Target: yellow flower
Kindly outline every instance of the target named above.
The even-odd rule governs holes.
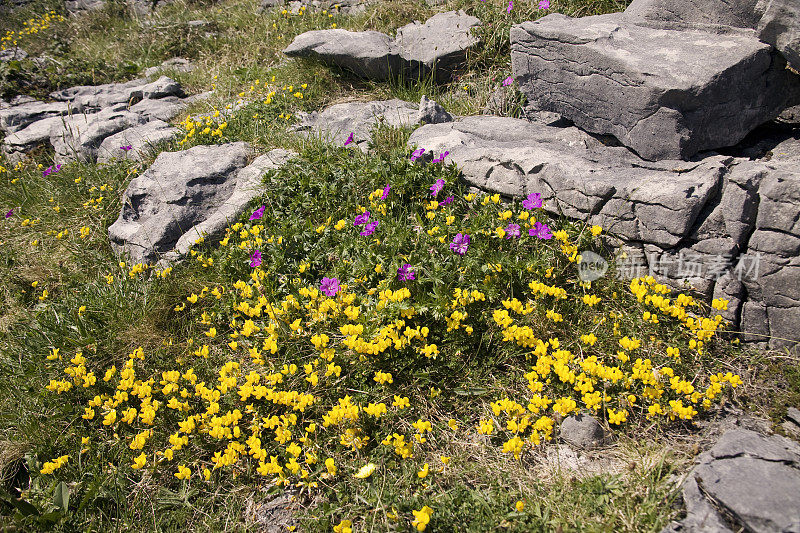
[[[134,461],[132,465],[132,469],[136,470],[140,469],[144,467],[146,463],[146,455],[144,452],[135,458],[134,457]]]
[[[517,512],[522,512],[524,509],[525,505],[524,501],[520,500],[518,500],[515,504],[515,508]]]
[[[352,533],[352,520],[342,520],[339,524],[333,527],[334,533]]]
[[[191,474],[191,472],[190,468],[180,465],[182,466],[178,466],[178,472],[177,472],[173,474],[176,478],[180,480],[184,480],[189,478]]]
[[[591,232],[593,236],[597,236],[602,233],[603,229],[601,226],[597,225],[593,225],[591,228]]]
[[[360,468],[361,469],[353,476],[359,479],[365,479],[371,476],[377,467],[377,465],[373,463],[369,463]]]
[[[433,512],[433,509],[425,505],[421,510],[411,510],[415,518],[412,522],[412,526],[414,526],[420,532],[425,530],[427,525],[430,521],[431,516]]]

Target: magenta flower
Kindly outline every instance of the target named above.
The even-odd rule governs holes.
[[[511,76],[509,76],[505,78],[502,83],[503,86],[507,86],[511,85],[514,81],[513,77]]]
[[[452,196],[448,196],[445,200],[440,203],[440,206],[444,207],[445,206],[449,205],[454,199],[455,198],[451,195]]]
[[[130,151],[132,149],[132,145],[128,145],[126,146],[120,146],[120,149],[126,152]]]
[[[344,146],[346,146],[354,141],[354,132],[351,132],[348,137],[344,144]]]
[[[250,258],[250,267],[254,268],[260,266],[262,263],[262,258],[261,253],[259,250],[255,250],[251,253]]]
[[[438,194],[440,192],[443,190],[445,183],[444,179],[437,179],[435,183],[430,187],[431,195],[435,198]]]
[[[470,236],[467,234],[458,233],[454,238],[452,243],[449,245],[451,250],[458,255],[463,256],[466,252],[468,248],[471,241]]]
[[[369,211],[366,211],[360,215],[356,216],[354,220],[354,226],[358,226],[364,224],[365,224],[369,221],[370,213]]]
[[[425,149],[424,148],[420,148],[414,151],[413,150],[411,157],[410,156],[410,161],[414,162],[415,161],[422,156],[422,155],[425,151]]]
[[[379,224],[379,222],[377,221],[373,221],[366,224],[364,229],[360,233],[361,236],[368,236],[372,235]]]
[[[264,213],[265,209],[265,205],[262,205],[262,206],[253,212],[249,219],[251,221],[261,219]]]
[[[542,201],[540,193],[530,193],[527,197],[523,202],[523,207],[528,210],[542,207]]]
[[[514,223],[510,223],[505,229],[506,234],[505,238],[508,239],[515,238],[520,236],[520,226]]]
[[[13,215],[15,208],[12,208],[12,209],[5,213],[5,214],[4,218],[7,219],[11,218]]]
[[[60,164],[56,165],[55,170],[52,166],[43,171],[43,177],[46,177],[51,174],[56,173],[59,171],[62,166],[63,165]]]
[[[513,0],[511,2],[510,0],[507,9],[507,13],[509,13],[510,14],[513,8]]]
[[[398,268],[398,277],[399,281],[408,281],[415,280],[415,273],[412,269],[410,264],[404,264]]]
[[[391,185],[388,184],[384,187],[383,192],[381,198],[380,198],[382,201],[387,199],[389,193],[391,188]]]
[[[540,0],[540,2],[538,4],[539,9],[541,9],[545,10],[550,8],[550,0]]]
[[[433,163],[439,163],[443,162],[444,158],[448,155],[449,155],[449,151],[444,151],[446,152],[440,153],[440,156],[432,160]]]
[[[553,237],[547,224],[543,224],[539,222],[536,222],[533,228],[529,228],[529,234],[530,236],[545,240],[549,240]]]
[[[320,290],[329,297],[335,296],[340,289],[339,281],[337,278],[333,278],[323,277],[321,283]]]

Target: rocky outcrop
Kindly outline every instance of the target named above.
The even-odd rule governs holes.
[[[724,154],[709,152],[688,163],[677,159],[648,163],[621,146],[609,146],[578,128],[567,126],[555,127],[519,119],[483,116],[461,118],[449,123],[423,125],[409,138],[409,148],[420,147],[435,153],[449,150],[449,159],[458,164],[466,181],[484,190],[521,198],[533,192],[542,194],[546,211],[599,225],[618,238],[614,245],[625,246],[627,257],[617,257],[617,276],[628,277],[652,274],[678,289],[695,289],[706,302],[717,297],[730,300],[729,309],[721,314],[735,327],[741,327],[746,341],[796,349],[800,340],[800,192],[800,145],[791,132],[763,133],[763,138]]]
[[[352,142],[364,151],[368,149],[368,144],[373,128],[379,124],[392,127],[408,126],[423,121],[444,121],[453,119],[441,106],[423,96],[420,106],[397,99],[383,101],[355,102],[336,104],[318,112],[298,114],[300,121],[295,130],[305,134],[318,135],[336,145],[343,145],[352,133]]]
[[[179,130],[160,120],[156,119],[141,125],[135,126],[124,130],[105,138],[100,145],[97,151],[97,163],[106,163],[116,159],[128,159],[138,161],[142,161],[144,157],[153,154],[158,146],[173,139],[178,136]]]
[[[381,81],[402,76],[413,81],[433,73],[437,81],[446,81],[464,63],[467,51],[479,42],[470,31],[481,22],[477,18],[467,15],[462,11],[436,14],[423,24],[415,22],[399,28],[395,40],[385,34],[373,31],[355,32],[339,29],[317,30],[306,32],[297,36],[284,52],[288,57],[314,58],[326,64],[348,70],[361,77]]]
[[[165,71],[172,71],[180,73],[185,73],[192,72],[195,68],[193,63],[185,58],[175,57],[163,61],[160,65],[147,68],[144,73],[146,77],[153,76]]]
[[[276,8],[283,8],[292,13],[297,13],[302,9],[308,9],[314,11],[327,11],[331,13],[339,13],[349,15],[363,13],[372,0],[266,0],[262,0],[260,6],[261,12]]]
[[[735,429],[725,432],[715,446],[697,457],[697,464],[688,475],[682,487],[687,516],[680,522],[671,524],[662,532],[731,532],[735,531],[784,532],[800,530],[800,444],[779,436],[767,437],[747,429]]]
[[[291,153],[281,150],[273,151],[246,165],[253,149],[246,142],[211,146],[197,146],[181,152],[162,152],[145,172],[131,181],[122,198],[123,207],[117,220],[109,228],[109,237],[115,252],[127,254],[134,263],[170,262],[184,254],[200,235],[215,236],[242,213],[248,203],[259,191],[260,178],[267,169],[277,167],[290,157]]]
[[[763,10],[763,14],[756,27],[759,39],[772,45],[781,52],[788,62],[796,71],[800,71],[800,3],[794,0],[759,0],[759,11]]]
[[[124,130],[153,121],[168,121],[183,111],[195,97],[185,98],[180,84],[167,77],[163,76],[152,82],[142,79],[129,82],[91,86],[78,86],[52,93],[53,102],[42,102],[31,99],[18,99],[0,109],[0,129],[7,134],[3,142],[3,150],[10,161],[18,161],[35,148],[49,142],[54,148],[57,162],[63,163],[78,159],[84,161],[94,161],[104,140]],[[138,157],[139,137],[145,144],[166,139],[167,128],[154,124],[131,133],[131,140],[118,146],[133,144],[138,149],[129,155]],[[104,157],[114,152],[104,151]]]
[[[782,110],[800,99],[800,77],[785,68],[785,60],[769,45],[761,42],[751,33],[733,31],[723,34],[699,30],[658,29],[632,23],[621,13],[575,19],[554,13],[535,21],[514,26],[511,31],[513,72],[521,90],[536,107],[561,114],[586,131],[612,135],[647,160],[686,159],[701,151],[735,145],[757,126],[776,117]]]

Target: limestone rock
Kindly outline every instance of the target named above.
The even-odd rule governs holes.
[[[560,426],[560,435],[563,440],[572,445],[581,448],[593,448],[603,443],[605,438],[605,432],[597,420],[593,417],[587,414],[570,415],[563,420]]]
[[[624,12],[627,19],[638,24],[665,29],[690,28],[724,32],[728,28],[755,28],[760,18],[757,8],[758,0],[685,0],[678,2],[666,0],[633,0]]]
[[[207,220],[232,197],[237,188],[239,170],[245,167],[252,150],[248,143],[238,142],[223,145],[197,146],[180,152],[162,152],[145,172],[131,181],[122,198],[123,207],[117,220],[109,228],[109,236],[112,246],[117,253],[128,253],[132,262],[154,263],[164,254],[172,250],[184,234],[191,228]]]
[[[0,62],[19,61],[28,57],[27,52],[23,49],[16,47],[0,51]]]
[[[42,119],[64,115],[77,110],[76,107],[64,102],[54,102],[48,103],[37,101],[32,101],[16,105],[11,105],[7,107],[0,109],[0,130],[7,134],[19,131],[25,128],[31,124]]]
[[[189,99],[183,99],[173,96],[157,99],[144,99],[130,107],[130,111],[139,115],[148,120],[157,120],[168,121],[180,114],[187,108]]]
[[[353,142],[366,152],[372,129],[378,124],[382,124],[395,127],[413,124],[417,121],[419,112],[417,105],[397,99],[383,101],[341,103],[333,105],[319,112],[314,112],[306,114],[298,114],[300,122],[296,127],[297,131],[320,135],[334,145],[343,145],[351,133],[353,133]]]
[[[328,29],[308,31],[297,36],[283,52],[290,57],[307,57],[314,58],[328,65],[333,65],[350,71],[361,77],[382,81],[388,79],[397,71],[399,63],[394,44],[388,35],[376,31],[354,32],[342,29]]]
[[[794,69],[800,71],[800,4],[795,0],[759,0],[759,9],[763,10],[763,14],[757,25],[757,31],[759,39],[772,45],[779,50]]]
[[[98,113],[66,117],[61,125],[56,124],[50,132],[50,142],[55,150],[55,161],[61,163],[65,163],[75,160],[93,162],[97,156],[97,150],[105,138],[125,129],[146,122],[141,116],[134,113],[129,112],[124,104],[120,104],[105,109]]]
[[[163,75],[154,82],[149,82],[145,79],[137,79],[122,83],[116,83],[93,86],[78,86],[51,93],[50,95],[54,100],[69,102],[76,106],[81,110],[88,111],[103,109],[121,103],[132,105],[146,98],[157,99],[171,96],[184,97],[180,84]]]
[[[453,121],[453,117],[439,104],[436,101],[429,99],[423,94],[420,101],[417,122],[424,124],[428,123],[433,124]]]
[[[158,145],[173,139],[179,134],[179,130],[160,120],[153,120],[143,124],[129,128],[105,138],[100,145],[97,154],[98,163],[106,163],[116,159],[130,159],[140,161],[148,154],[154,152]],[[121,149],[128,146],[132,147],[128,150]]]
[[[22,160],[27,152],[29,152],[35,148],[49,143],[51,131],[55,128],[64,127],[65,117],[57,117],[59,116],[42,119],[34,122],[25,128],[9,135],[4,138],[3,145],[3,150],[10,162],[16,162]]]
[[[160,65],[147,68],[145,71],[145,76],[152,76],[164,71],[174,71],[182,73],[187,73],[194,70],[194,66],[190,60],[178,57],[164,60]]]
[[[395,40],[402,61],[406,70],[406,77],[413,80],[422,78],[433,72],[437,81],[442,82],[449,80],[452,76],[454,71],[464,64],[468,50],[478,44],[478,39],[472,35],[471,29],[480,25],[480,20],[461,11],[450,11],[435,15],[422,24],[415,22],[398,29]]]
[[[187,253],[196,240],[202,236],[209,239],[217,239],[221,237],[227,227],[243,214],[252,199],[263,193],[262,178],[267,170],[278,168],[297,155],[293,152],[281,149],[274,149],[266,154],[259,156],[248,166],[238,171],[235,188],[231,196],[204,220],[196,224],[180,237],[175,245],[174,249],[165,254],[161,262],[162,266],[179,258]]]
[[[731,531],[730,525],[736,530],[767,532],[784,532],[800,530],[800,445],[780,436],[767,437],[744,428],[726,431],[715,446],[698,457],[698,464],[690,473],[683,487],[687,516],[680,524],[674,524],[666,531]]]
[[[747,33],[716,34],[697,30],[671,31],[636,25],[627,21],[621,13],[572,19],[558,13],[512,27],[511,34],[513,71],[522,91],[537,108],[558,113],[589,132],[614,135],[620,142],[647,160],[687,159],[700,151],[734,145],[760,124],[773,118],[800,97],[800,78],[789,71],[776,51]]]

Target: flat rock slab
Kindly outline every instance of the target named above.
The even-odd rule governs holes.
[[[300,121],[295,130],[302,133],[319,135],[335,145],[343,145],[353,132],[353,142],[366,152],[372,129],[379,123],[394,127],[404,126],[416,123],[419,119],[419,107],[415,104],[397,99],[383,101],[341,103],[333,105],[319,112],[314,112],[306,114],[298,114]]]
[[[55,160],[59,163],[66,163],[76,160],[91,162],[95,161],[97,157],[97,151],[104,139],[125,129],[144,123],[145,119],[134,113],[129,112],[123,103],[107,108],[100,112],[86,115],[75,115],[65,118],[62,125],[56,124],[50,133],[50,142],[55,150]]]
[[[56,117],[78,111],[78,107],[64,102],[48,102],[33,101],[15,105],[10,105],[0,109],[0,130],[7,134],[13,133],[21,130],[33,123],[47,118]]]
[[[512,64],[515,79],[530,101],[538,108],[558,113],[589,132],[612,135],[647,160],[686,159],[701,151],[734,145],[759,125],[775,117],[800,96],[800,78],[785,68],[785,62],[772,47],[745,33],[716,34],[703,31],[671,31],[636,25],[627,21],[621,13],[575,19],[554,13],[535,21],[513,26],[511,30]]]
[[[190,98],[181,98],[171,96],[159,99],[144,99],[130,107],[131,112],[138,114],[148,120],[157,120],[168,121],[185,111],[189,104]]]
[[[184,93],[179,83],[165,76],[163,76],[152,82],[145,79],[137,79],[123,83],[116,83],[93,86],[78,86],[51,93],[50,97],[58,101],[69,102],[83,111],[102,109],[121,103],[132,105],[144,99],[158,99],[170,96],[184,97]]]
[[[112,247],[118,253],[127,253],[133,262],[155,263],[174,248],[184,234],[193,227],[207,220],[235,194],[239,180],[239,170],[245,167],[253,150],[248,143],[238,142],[220,145],[198,146],[180,152],[162,152],[145,172],[132,180],[123,195],[121,212],[117,220],[109,228],[109,236]]]
[[[402,76],[413,81],[434,71],[437,81],[447,81],[455,70],[464,64],[467,51],[479,42],[471,33],[471,29],[481,23],[477,18],[467,15],[462,10],[436,14],[423,24],[415,22],[399,28],[395,40],[385,34],[373,31],[355,32],[340,29],[314,30],[298,35],[284,51],[287,56],[314,58],[326,64],[348,70],[364,78],[380,81]]]
[[[712,157],[698,163],[687,164],[681,161],[665,161],[654,163],[643,161],[623,147],[609,147],[576,127],[558,128],[507,117],[478,116],[463,118],[450,123],[425,125],[416,130],[409,139],[409,147],[418,146],[437,153],[449,150],[449,158],[458,164],[468,182],[483,189],[517,197],[541,192],[547,210],[601,225],[624,240],[653,243],[666,248],[674,246],[688,235],[703,208],[719,189],[725,168],[723,156]]]
[[[159,65],[147,68],[144,73],[147,77],[156,75],[163,71],[173,71],[181,73],[185,73],[192,72],[195,67],[191,61],[185,58],[175,57],[166,60]]]
[[[624,12],[627,19],[638,24],[665,29],[690,28],[724,32],[730,28],[755,28],[761,18],[757,8],[758,0],[683,0],[679,2],[667,0],[633,0]]]
[[[800,71],[800,4],[795,0],[760,0],[759,7],[763,6],[764,12],[756,28],[759,39],[772,45],[781,52],[788,62],[795,70]]]
[[[220,238],[224,233],[226,228],[237,220],[245,211],[252,199],[258,196],[264,192],[262,178],[267,170],[279,168],[298,154],[294,152],[282,149],[275,149],[258,157],[246,167],[238,171],[235,188],[232,195],[205,219],[193,226],[179,238],[173,249],[165,254],[159,263],[162,267],[177,260],[188,252],[192,245],[201,237],[214,240]]]
[[[180,130],[158,119],[140,125],[129,128],[105,138],[97,151],[97,163],[107,163],[115,159],[126,159],[141,161],[148,155],[154,153],[158,145],[169,141],[178,136]],[[121,147],[130,147],[127,151]]]
[[[56,128],[63,127],[67,117],[61,117],[57,116],[39,120],[16,132],[6,136],[3,142],[3,150],[10,162],[14,163],[22,160],[28,152],[39,146],[49,143],[51,131]]]
[[[800,531],[800,444],[779,436],[767,437],[750,430],[736,429],[725,432],[716,445],[698,457],[698,464],[690,473],[682,488],[688,516],[680,523],[671,524],[664,531],[735,531],[781,532]]]

